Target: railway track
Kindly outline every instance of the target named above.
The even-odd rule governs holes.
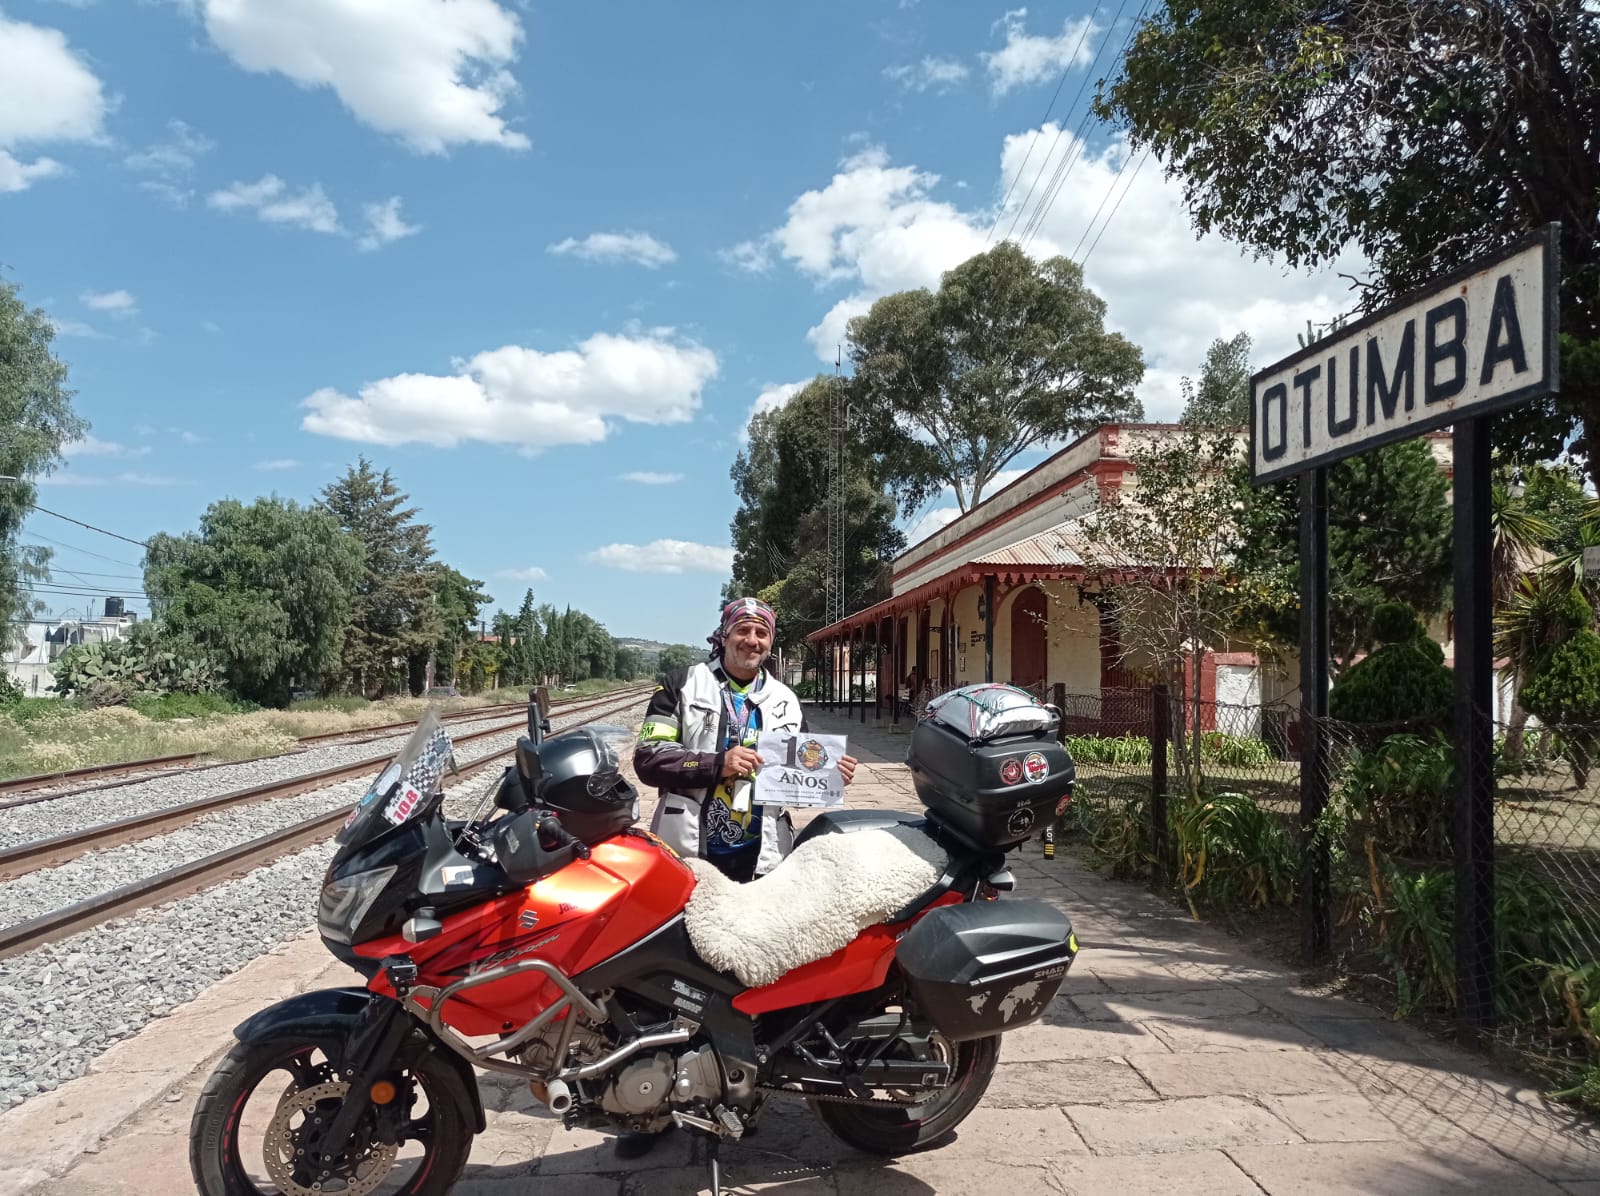
[[[196,772],[234,765],[241,761],[226,761],[201,764],[202,754],[190,753],[73,769],[0,780],[0,810],[113,788],[125,783],[128,777],[146,772],[156,775],[175,771]],[[415,720],[411,720],[300,737],[296,751],[340,740],[368,742],[394,735],[415,726]],[[527,702],[518,702],[453,712],[440,717],[445,724],[474,721],[525,710]],[[579,703],[581,699],[552,702],[551,713]],[[61,789],[55,788],[75,781],[97,782]]]
[[[51,912],[0,929],[0,960],[140,909],[184,897],[219,882],[242,874],[326,838],[345,818],[350,806],[346,805],[210,855],[94,895]],[[294,794],[372,773],[392,759],[392,753],[336,770],[343,775],[331,780],[323,776],[310,786],[298,787],[309,778],[293,778],[278,787],[295,786]],[[611,694],[583,708],[596,713],[556,730],[592,723],[635,704],[645,690]],[[506,748],[469,762],[450,777],[446,792],[510,757],[515,748]],[[185,822],[218,808],[220,799],[207,799],[207,809],[195,810],[196,803],[174,809],[186,811]],[[49,842],[24,845],[8,854],[17,868],[19,854],[34,849],[50,852]],[[462,737],[458,743],[508,731],[514,724]],[[118,824],[108,824],[90,831],[111,832]],[[262,801],[266,795],[257,791],[248,801]],[[108,837],[94,846],[110,845]],[[76,855],[91,848],[81,845]],[[221,797],[240,799],[238,793]],[[171,830],[170,822],[159,829]],[[270,796],[288,796],[285,791]],[[578,713],[569,707],[564,713]]]

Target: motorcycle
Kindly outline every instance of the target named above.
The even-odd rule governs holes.
[[[860,1150],[891,1157],[935,1141],[960,1124],[982,1099],[996,1065],[1002,1033],[1041,1017],[1078,951],[1068,918],[1046,903],[998,898],[1015,887],[1003,853],[1070,797],[1072,764],[1050,735],[966,743],[930,723],[913,734],[913,770],[927,813],[827,810],[795,840],[894,828],[931,839],[945,863],[926,890],[831,953],[754,987],[704,962],[685,926],[696,874],[654,835],[636,827],[638,799],[619,767],[634,738],[622,727],[588,725],[556,733],[530,703],[529,734],[467,819],[447,817],[442,780],[452,762],[450,738],[430,715],[351,811],[321,888],[317,925],[327,949],[365,976],[366,984],[297,994],[247,1019],[201,1094],[191,1124],[191,1169],[201,1196],[365,1196],[379,1190],[417,1196],[449,1192],[487,1122],[474,1068],[518,1076],[564,1125],[648,1133],[676,1126],[708,1136],[712,1191],[719,1191],[718,1143],[740,1139],[775,1097],[802,1098],[833,1134]]]

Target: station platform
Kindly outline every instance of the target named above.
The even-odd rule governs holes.
[[[805,1196],[957,1196],[964,1193],[1114,1193],[1170,1189],[1192,1194],[1501,1193],[1600,1196],[1600,1130],[1474,1055],[1387,1020],[1369,1006],[1306,988],[1293,968],[1249,955],[1233,940],[1134,886],[1105,879],[1065,855],[1045,862],[1032,842],[1014,855],[1019,895],[1051,901],[1072,916],[1083,951],[1045,1020],[1006,1036],[996,1077],[983,1104],[944,1146],[895,1161],[865,1157],[832,1138],[799,1102],[777,1102],[753,1138],[722,1150],[725,1190]],[[102,1196],[192,1192],[187,1163],[189,1117],[204,1079],[242,1018],[292,991],[351,982],[353,974],[329,958],[308,928],[307,935],[258,960],[99,1058],[91,1073],[0,1115],[0,1192],[17,1196]],[[706,1190],[698,1140],[679,1133],[641,1160],[618,1161],[603,1134],[565,1130],[512,1078],[481,1076],[490,1121],[455,1192],[468,1196],[693,1193]],[[903,759],[908,736],[812,709],[812,730],[847,734],[862,766],[849,793],[850,806],[919,809]]]

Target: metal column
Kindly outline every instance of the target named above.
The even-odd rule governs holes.
[[[1300,784],[1302,949],[1309,960],[1325,958],[1331,946],[1331,902],[1328,846],[1314,831],[1329,798],[1323,721],[1327,714],[1328,670],[1327,469],[1318,467],[1300,476],[1300,579],[1301,601],[1300,654],[1301,721]]]
[[[1492,601],[1488,563],[1491,558],[1491,442],[1488,416],[1457,422],[1453,432],[1454,492],[1453,496],[1455,656],[1454,679],[1454,800],[1453,839],[1456,885],[1455,961],[1458,1022],[1472,1032],[1493,1026],[1496,967],[1494,944],[1494,833]]]

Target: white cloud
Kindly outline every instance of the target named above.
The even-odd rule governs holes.
[[[192,431],[175,427],[168,427],[167,433],[175,437],[184,444],[193,446],[206,443],[206,438]]]
[[[112,475],[84,475],[62,471],[46,476],[33,479],[38,485],[92,487],[116,485],[150,487],[168,487],[186,484],[180,479],[169,476],[127,471]]]
[[[0,193],[22,191],[37,181],[63,172],[62,164],[46,156],[25,162],[9,152],[25,144],[57,142],[93,142],[102,139],[102,123],[108,107],[100,81],[71,49],[61,31],[7,19],[0,13]]]
[[[783,407],[807,385],[806,381],[798,382],[769,384],[763,388],[754,402],[746,418],[740,437],[747,440],[750,424],[757,415]]]
[[[86,323],[79,321],[50,317],[50,323],[56,335],[64,337],[74,337],[97,340],[110,339],[107,334]]]
[[[206,332],[214,335],[221,334],[222,328],[214,322],[208,320],[202,322],[201,327]]]
[[[642,471],[635,471],[620,475],[620,480],[646,485],[670,485],[682,481],[685,475],[681,473],[673,473]]]
[[[296,469],[301,467],[303,463],[296,459],[286,458],[259,461],[253,466],[258,471],[287,471]]]
[[[591,562],[632,572],[671,574],[690,572],[725,573],[732,571],[733,549],[672,539],[659,539],[643,545],[620,543],[602,546],[586,554],[585,559]]]
[[[495,0],[199,0],[189,2],[201,14],[212,42],[246,71],[282,74],[304,88],[331,87],[355,118],[380,132],[398,137],[419,153],[444,153],[451,145],[479,143],[526,149],[529,139],[509,128],[500,111],[518,89],[512,70],[523,35],[519,19]]]
[[[616,233],[594,233],[581,240],[569,237],[548,247],[549,253],[575,256],[589,260],[605,262],[629,262],[655,269],[676,260],[678,255],[670,246],[647,233],[629,231]]]
[[[401,374],[363,385],[355,398],[327,387],[314,393],[302,404],[310,410],[301,423],[307,431],[360,442],[386,444],[424,443],[447,448],[467,439],[517,445],[528,452],[563,444],[597,443],[607,436],[612,418],[647,424],[685,423],[699,407],[702,389],[718,372],[717,358],[709,348],[675,337],[670,328],[619,335],[596,333],[571,350],[547,352],[510,344],[455,363],[454,375]]]
[[[961,515],[959,508],[953,506],[932,509],[926,512],[906,530],[906,542],[908,547],[915,545],[946,526]]]
[[[62,445],[62,454],[69,458],[84,456],[130,457],[142,457],[150,452],[150,446],[129,446],[113,441],[101,440],[91,435],[86,435],[81,439]]]
[[[543,568],[535,566],[520,568],[512,568],[497,570],[494,575],[498,578],[532,583],[547,581],[549,575]]]
[[[764,273],[772,267],[772,259],[769,247],[764,241],[749,240],[720,251],[719,256],[723,261],[742,271],[750,273]]]
[[[1026,8],[1007,12],[995,27],[1006,31],[1006,44],[1001,50],[983,55],[994,94],[1002,95],[1017,87],[1040,83],[1055,78],[1072,66],[1087,66],[1094,58],[1090,43],[1101,28],[1092,24],[1092,17],[1087,15],[1077,20],[1067,19],[1057,36],[1028,35],[1025,30]]]
[[[86,292],[80,295],[80,301],[91,310],[108,313],[121,318],[132,317],[138,313],[138,305],[133,295],[125,290],[120,289],[107,292]]]
[[[373,251],[396,240],[412,236],[421,231],[421,225],[408,225],[400,215],[401,199],[396,196],[379,203],[366,204],[362,209],[369,229],[357,242],[358,248],[364,251]]]
[[[153,176],[139,182],[139,188],[173,206],[180,208],[187,206],[194,194],[191,182],[198,160],[214,148],[215,143],[182,120],[174,119],[168,122],[168,139],[124,158],[124,164],[128,169]]]
[[[970,72],[966,65],[956,60],[925,56],[917,63],[892,66],[884,69],[884,77],[898,84],[904,89],[919,92],[931,90],[945,91],[965,80]]]
[[[254,210],[261,220],[269,223],[290,225],[325,234],[340,234],[342,230],[336,208],[319,183],[292,192],[278,176],[267,174],[254,183],[236,182],[228,188],[211,193],[207,200],[208,206],[221,211]]]
[[[1086,261],[1087,284],[1107,303],[1107,326],[1128,336],[1144,350],[1148,370],[1139,391],[1148,420],[1175,419],[1181,408],[1179,377],[1196,374],[1210,341],[1246,330],[1255,342],[1255,360],[1264,364],[1292,350],[1308,319],[1323,322],[1354,304],[1340,273],[1360,273],[1363,263],[1348,258],[1315,275],[1293,274],[1274,261],[1255,259],[1219,236],[1196,237],[1182,203],[1181,183],[1168,180],[1154,161],[1118,174],[1128,152],[1121,141],[1086,151],[1071,133],[1048,124],[1005,138],[995,196],[1011,191],[1007,207],[999,213],[997,237],[1021,236],[1062,160],[1072,162],[1026,249],[1035,257],[1063,255]],[[811,280],[849,287],[807,334],[819,357],[830,364],[850,317],[865,312],[876,298],[898,290],[938,286],[942,273],[984,249],[995,210],[966,211],[929,197],[938,179],[913,167],[892,167],[882,149],[870,149],[845,162],[825,187],[804,193],[790,205],[784,224],[761,239]],[[1117,190],[1092,231],[1085,229],[1115,181]],[[1036,132],[1038,147],[1022,167]],[[1032,188],[1026,211],[1018,211]]]

